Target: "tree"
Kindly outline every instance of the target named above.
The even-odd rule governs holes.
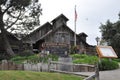
[[[4,48],[6,52],[6,53],[12,56],[14,55],[14,53],[11,47],[7,37],[6,35],[7,31],[16,32],[18,32],[20,30],[25,33],[26,32],[28,32],[28,30],[32,30],[33,29],[35,25],[39,25],[39,17],[41,14],[41,10],[42,12],[41,6],[38,0],[0,0],[0,28],[3,41],[3,42],[5,45],[4,44]]]
[[[110,22],[110,20],[107,21],[106,24],[101,24],[100,28],[102,35],[102,39],[106,41],[108,45],[112,46],[115,50],[119,57],[120,57],[120,48],[119,50],[120,46],[120,18],[119,19],[119,20],[114,23]],[[118,16],[120,17],[120,15]]]

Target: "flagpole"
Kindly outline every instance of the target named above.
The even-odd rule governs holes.
[[[76,48],[76,21],[77,17],[76,8],[76,4],[75,6],[75,14],[74,27],[74,31],[75,29],[74,36],[74,45]]]
[[[76,20],[74,23],[74,31],[75,29],[74,36],[74,46],[76,46]]]

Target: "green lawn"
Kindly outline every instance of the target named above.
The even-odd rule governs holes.
[[[43,72],[39,72],[25,71],[0,71],[0,80],[84,80],[82,78],[74,75],[70,75],[58,73],[53,73]]]

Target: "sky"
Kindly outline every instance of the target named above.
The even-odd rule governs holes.
[[[67,23],[67,24],[74,32],[74,22],[75,4],[76,6],[77,16],[76,29],[76,33],[78,34],[82,32],[86,33],[88,35],[87,40],[88,44],[92,45],[96,45],[97,44],[95,38],[98,37],[96,36],[101,37],[100,29],[99,28],[101,24],[105,24],[108,19],[112,22],[116,22],[117,21],[119,17],[118,18],[118,14],[120,11],[120,0],[39,0],[39,1],[41,4],[41,8],[43,9],[42,14],[41,18],[40,16],[41,25],[42,25],[47,22],[50,22],[55,18],[61,14],[63,14],[70,20]]]

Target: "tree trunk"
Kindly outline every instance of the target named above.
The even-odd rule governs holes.
[[[4,45],[4,48],[7,54],[11,56],[14,56],[15,55],[12,49],[8,39],[6,34],[6,30],[5,32],[3,31],[1,31],[2,33],[1,32]]]
[[[9,41],[7,37],[7,32],[4,27],[3,16],[1,9],[0,11],[0,27],[2,39],[4,45],[3,46],[5,50],[8,55],[13,56],[15,55],[10,45]]]

